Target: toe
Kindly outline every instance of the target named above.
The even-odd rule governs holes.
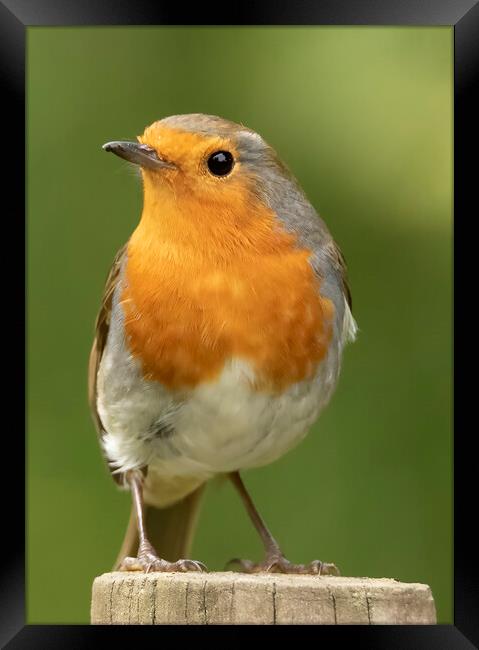
[[[207,572],[208,570],[206,566],[202,563],[198,561],[185,559],[180,559],[176,564],[181,571],[186,571]]]
[[[320,574],[323,575],[327,575],[340,576],[340,571],[338,567],[334,564],[332,563],[320,563]]]
[[[235,566],[237,571],[252,573],[258,570],[259,565],[249,560],[243,559],[235,558],[231,560],[226,564],[226,569],[233,570]]]
[[[155,572],[186,572],[190,571],[201,572],[207,572],[207,568],[203,563],[194,560],[182,559],[175,562],[169,562],[151,554],[144,554],[138,558],[128,557],[124,558],[119,568],[120,571],[141,571],[146,573]]]
[[[261,572],[272,573],[295,574],[306,575],[341,575],[335,564],[324,563],[318,560],[314,560],[308,564],[294,564],[282,556],[276,556],[269,557],[261,563],[255,563],[249,560],[235,558],[227,563],[226,568],[230,570],[235,570],[247,573],[257,573]]]
[[[324,566],[322,562],[318,560],[314,560],[304,567],[305,569],[305,573],[307,573],[315,575],[321,575],[323,572],[323,566]]]
[[[143,567],[141,563],[137,558],[129,557],[125,557],[119,567],[118,571],[142,571]]]

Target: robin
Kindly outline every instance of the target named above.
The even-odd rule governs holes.
[[[263,138],[251,129],[216,116],[190,114],[167,117],[148,126],[136,142],[112,141],[102,148],[140,167],[145,195],[141,219],[126,245],[118,252],[109,273],[97,321],[89,368],[89,399],[104,455],[119,486],[132,492],[132,513],[115,568],[120,570],[155,571],[206,571],[203,563],[184,558],[189,553],[202,491],[209,478],[227,475],[234,484],[265,547],[265,561],[235,560],[241,570],[293,573],[335,573],[336,566],[316,560],[304,565],[288,562],[255,507],[240,476],[240,470],[261,466],[276,460],[301,441],[330,398],[337,383],[344,344],[355,339],[356,326],[352,313],[344,259],[326,226],[308,200],[297,181]]]

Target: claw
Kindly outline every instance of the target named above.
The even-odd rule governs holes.
[[[234,558],[227,563],[226,568],[230,567],[234,565],[238,566],[240,571],[247,573],[260,573],[258,572],[293,574],[328,575],[340,575],[339,569],[334,564],[324,563],[318,560],[314,560],[308,564],[294,564],[290,562],[283,556],[276,556],[272,557],[267,557],[262,563],[255,563],[249,560]]]
[[[323,563],[319,562],[320,566],[318,571],[319,575],[328,575],[341,576],[340,571],[338,567],[333,563]]]
[[[170,562],[162,559],[156,556],[152,558],[150,554],[149,557],[126,557],[121,564],[119,568],[120,571],[142,571],[146,573],[153,572],[186,572],[190,571],[205,572],[209,571],[203,563],[197,561],[185,559],[181,559],[176,562]]]
[[[184,560],[179,560],[174,564],[178,565],[179,569],[186,572],[188,570],[200,572],[208,572],[207,567],[202,563],[198,561],[190,560],[186,560],[182,559]]]

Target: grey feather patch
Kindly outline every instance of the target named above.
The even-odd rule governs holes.
[[[174,436],[175,432],[175,428],[170,424],[156,421],[152,423],[152,424],[148,430],[147,437],[151,440],[155,438],[163,440],[168,439]]]

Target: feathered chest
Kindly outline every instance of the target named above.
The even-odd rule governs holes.
[[[334,308],[332,302],[321,295],[319,282],[310,265],[308,251],[293,248],[265,255],[244,254],[225,263],[213,263],[211,259],[195,256],[191,250],[179,250],[163,244],[147,251],[129,245],[120,304],[124,312],[126,341],[131,353],[141,361],[144,379],[158,381],[170,389],[192,388],[205,381],[211,381],[219,376],[227,361],[234,359],[246,360],[255,371],[251,380],[258,389],[280,390],[293,383],[312,377],[327,352],[333,329]]]

